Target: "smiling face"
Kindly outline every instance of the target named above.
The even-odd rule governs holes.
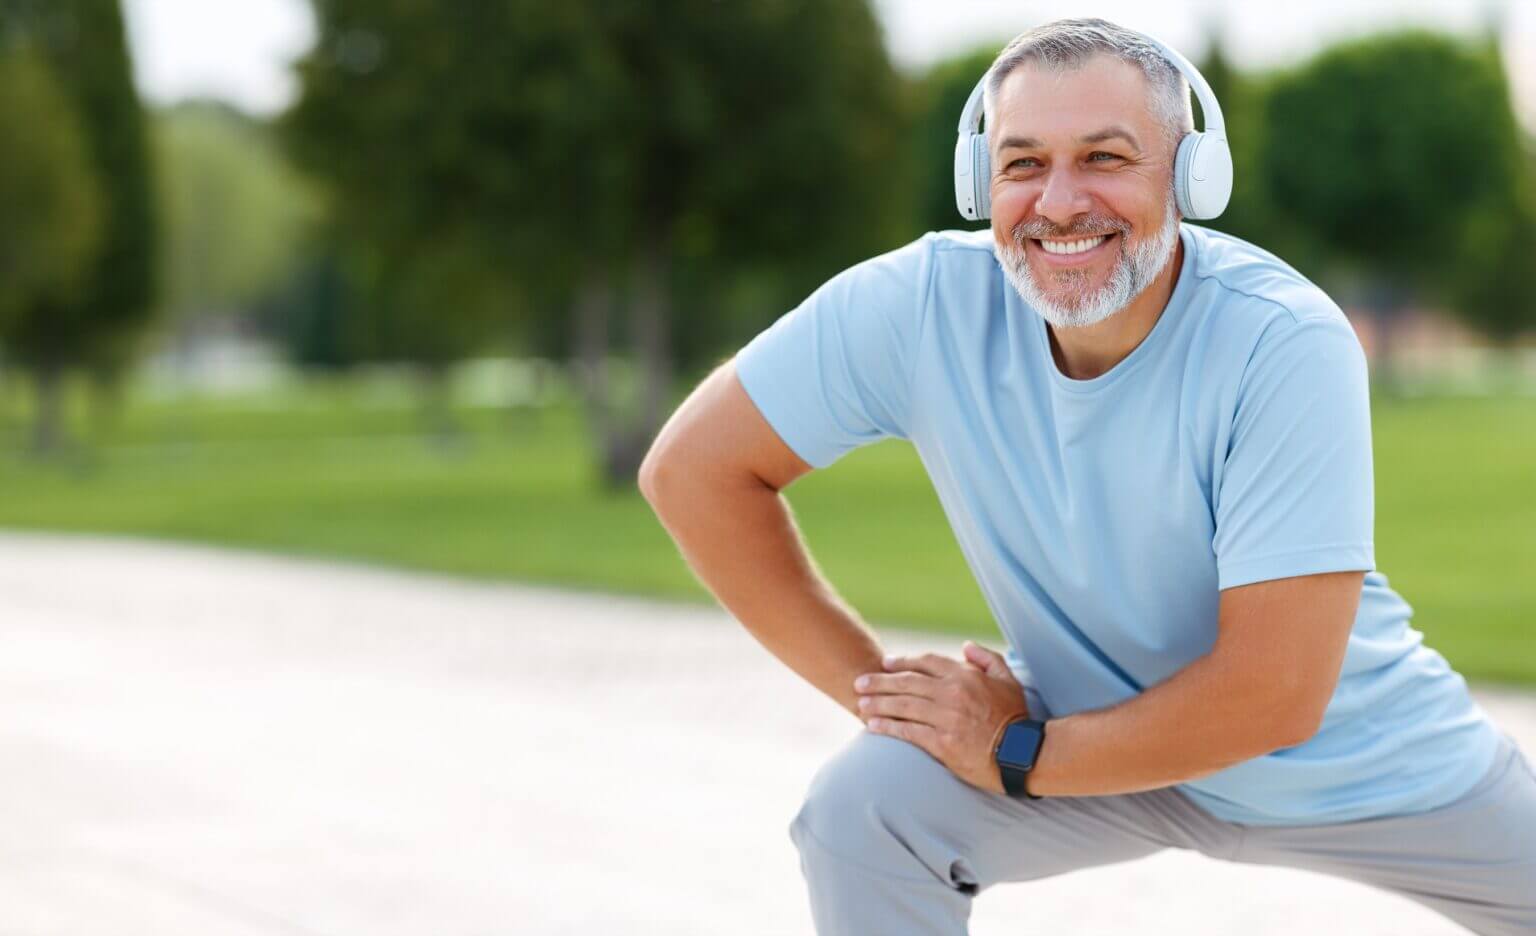
[[[1055,71],[1030,63],[1013,70],[1002,83],[988,126],[992,165],[992,231],[1004,272],[1027,303],[1058,328],[1091,325],[1124,308],[1154,280],[1174,253],[1179,220],[1172,188],[1173,149],[1155,116],[1145,78],[1133,64],[1100,54],[1073,70]]]

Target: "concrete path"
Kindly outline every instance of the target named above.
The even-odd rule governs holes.
[[[787,671],[722,611],[538,588],[478,584],[336,564],[140,542],[0,534],[0,936],[323,934],[327,936],[633,934],[733,936],[811,933],[804,886],[786,827],[816,766],[859,728],[854,720]],[[974,934],[1327,934],[1426,936],[1464,932],[1406,899],[1305,871],[1241,866],[1173,850],[1143,860],[990,890],[975,903]],[[1480,701],[1527,751],[1536,751],[1536,698],[1480,689]],[[887,631],[892,649],[958,651],[958,641]]]

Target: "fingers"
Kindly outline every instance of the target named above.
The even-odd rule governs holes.
[[[931,699],[908,695],[871,695],[861,697],[858,702],[861,713],[866,719],[873,716],[883,716],[936,725],[941,713],[939,709]]]
[[[861,693],[906,694],[930,698],[934,697],[937,686],[935,678],[923,673],[909,671],[898,673],[876,673],[866,674],[855,682],[855,690]]]
[[[874,718],[868,724],[869,731],[899,738],[916,745],[943,762],[939,749],[938,731],[932,726],[918,722],[895,720],[888,718]]]
[[[935,653],[927,653],[914,656],[889,656],[884,659],[883,668],[889,672],[902,670],[922,672],[935,677],[941,677],[966,668],[963,662]]]
[[[963,646],[963,654],[967,661],[986,671],[988,675],[999,678],[1015,679],[1004,656],[997,652],[984,647],[972,641],[966,640]]]

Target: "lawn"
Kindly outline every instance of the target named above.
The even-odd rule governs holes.
[[[130,403],[87,461],[44,465],[16,455],[21,429],[12,410],[0,422],[0,526],[145,535],[351,559],[479,577],[548,583],[711,602],[636,491],[603,494],[596,485],[577,412],[565,407],[518,411],[460,408],[465,438],[456,446],[434,445],[422,432],[411,402],[352,381],[259,398]],[[1415,609],[1414,626],[1467,677],[1536,685],[1536,397],[1508,395],[1403,400],[1374,406],[1377,565]],[[870,620],[996,639],[996,631],[913,450],[904,442],[888,441],[856,451],[830,469],[798,481],[787,493],[816,559],[840,592]]]

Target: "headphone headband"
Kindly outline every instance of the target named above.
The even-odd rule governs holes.
[[[1173,166],[1174,193],[1177,207],[1184,217],[1195,220],[1214,218],[1222,213],[1231,195],[1233,168],[1220,106],[1206,79],[1184,56],[1153,36],[1127,29],[1142,38],[1184,75],[1201,105],[1204,129],[1186,132],[1178,143]],[[990,218],[990,186],[991,174],[988,132],[981,130],[989,69],[976,84],[963,107],[957,131],[954,165],[956,203],[962,216],[973,221]]]
[[[1203,76],[1188,59],[1176,50],[1150,35],[1132,30],[1128,30],[1136,33],[1158,50],[1166,60],[1183,74],[1200,103],[1203,120],[1202,131],[1225,137],[1224,121],[1220,107],[1214,93]],[[961,134],[978,132],[983,115],[985,87],[990,73],[990,69],[978,82],[968,98],[962,111],[957,130]]]

